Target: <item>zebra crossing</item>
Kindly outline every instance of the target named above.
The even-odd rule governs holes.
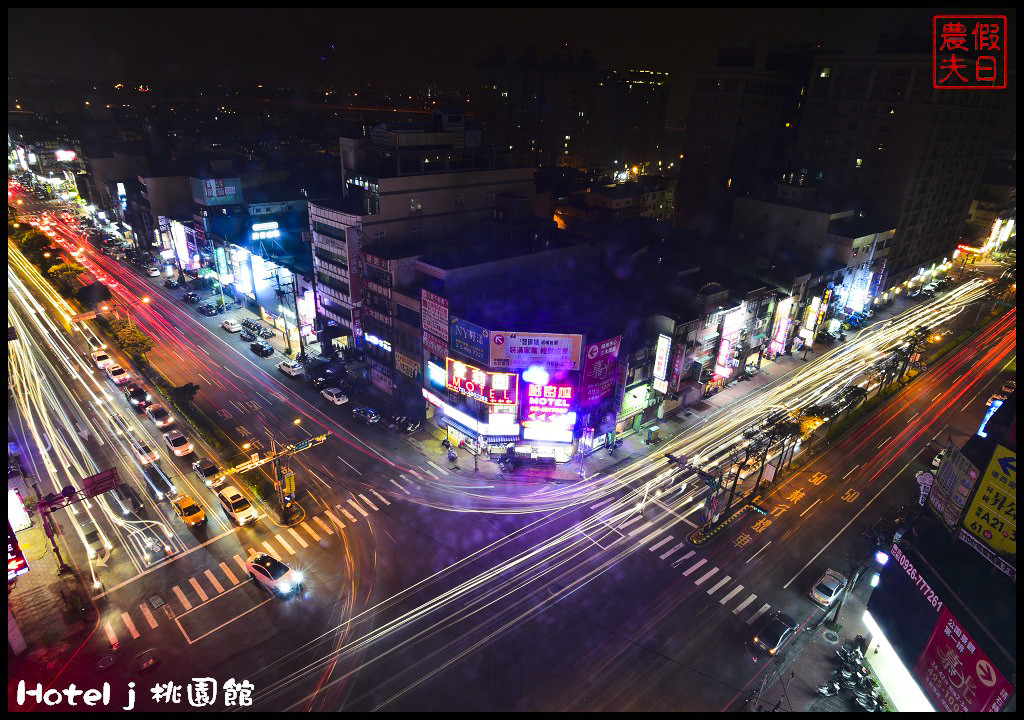
[[[697,550],[689,549],[683,537],[678,538],[668,532],[673,527],[668,524],[640,538],[636,543],[651,553],[658,553],[657,560],[669,563],[671,568],[680,570],[681,576],[690,579],[695,587],[704,588],[706,584],[710,585],[705,591],[709,598],[715,598],[718,593],[723,593],[718,599],[719,604],[725,606],[734,601],[739,602],[732,610],[732,614],[739,616],[747,611],[757,598],[755,593],[743,594],[744,585],[734,582],[733,577],[721,573],[720,568],[709,564],[707,558],[696,558]],[[590,506],[590,510],[595,511],[604,529],[598,533],[584,531],[591,541],[603,549],[623,539],[639,536],[658,520],[647,521],[641,512],[624,518],[622,514],[630,508],[619,498],[612,496]],[[771,608],[770,604],[764,603],[744,621],[749,626]]]
[[[285,528],[271,537],[246,548],[245,555],[235,554],[231,559],[201,571],[170,587],[169,592],[140,603],[136,609],[122,612],[115,611],[105,623],[103,629],[111,647],[117,648],[122,640],[140,638],[142,631],[158,629],[161,622],[173,622],[174,618],[234,588],[247,578],[246,559],[263,551],[281,561],[313,546],[319,547],[323,537],[356,527],[373,513],[393,504],[391,500],[371,488],[364,492],[358,492],[327,510],[307,518],[296,526]],[[232,570],[231,562],[237,569]]]

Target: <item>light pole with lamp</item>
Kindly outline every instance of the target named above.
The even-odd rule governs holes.
[[[100,309],[104,311],[109,311],[113,305],[115,314],[120,320],[120,314],[117,310],[117,306],[125,310],[125,314],[130,324],[134,324],[131,316],[127,309],[127,308],[141,303],[144,304],[149,304],[152,299],[147,296],[141,298],[137,301],[132,303],[125,303],[118,301],[105,301],[109,304],[100,305]]]

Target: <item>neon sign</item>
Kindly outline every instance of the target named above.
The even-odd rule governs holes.
[[[715,373],[718,377],[729,378],[733,372],[731,364],[735,362],[731,357],[733,347],[737,344],[742,327],[744,316],[743,306],[726,314],[723,323],[719,353],[716,360]]]
[[[547,385],[529,384],[527,399],[527,412],[522,425],[557,422],[564,423],[566,416],[571,414],[575,419],[575,413],[570,413],[574,391],[573,385]]]
[[[491,373],[451,358],[446,358],[447,388],[490,405],[516,405],[518,401],[518,375],[507,373]]]
[[[779,304],[776,313],[776,323],[770,348],[773,353],[779,353],[783,351],[790,328],[791,320],[789,316],[792,306],[792,297],[788,297]]]
[[[667,376],[668,361],[671,342],[671,337],[659,333],[656,349],[654,368],[653,370],[655,379],[665,380]]]

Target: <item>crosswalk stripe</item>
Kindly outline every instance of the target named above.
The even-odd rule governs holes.
[[[626,527],[644,519],[643,516],[638,514],[616,526],[616,530],[624,530]]]
[[[627,537],[632,537],[642,532],[647,529],[652,525],[653,525],[654,521],[649,521],[644,524],[627,533]]]
[[[365,495],[360,493],[356,495],[375,512],[381,509],[372,503]]]
[[[718,572],[718,567],[714,567],[695,581],[695,585],[699,586],[707,580]]]
[[[730,576],[726,576],[723,578],[711,588],[706,592],[710,595],[714,594],[718,589],[731,580]]]
[[[315,542],[319,542],[321,539],[319,535],[305,522],[302,522],[301,525],[304,530],[312,537]]]
[[[325,513],[330,520],[335,523],[335,524],[339,529],[343,529],[346,527],[345,524],[336,517],[329,511],[325,511]]]
[[[308,544],[294,528],[288,528],[289,532],[300,545],[303,548],[307,548]]]
[[[667,528],[662,527],[656,530],[640,540],[638,542],[639,545],[645,545],[653,540],[660,535],[665,532]],[[670,535],[668,539],[672,539]]]
[[[687,554],[673,562],[671,567],[675,568],[679,566],[680,564],[696,554],[696,551],[691,550]]]
[[[269,554],[276,559],[279,559],[275,550],[267,541],[263,541],[262,544]]]
[[[288,554],[295,554],[295,551],[289,544],[281,534],[276,534],[276,538],[280,544],[284,547]]]
[[[382,495],[374,489],[371,488],[370,491],[373,494],[379,499],[386,505],[392,504],[387,499],[387,498]]]
[[[725,596],[720,600],[720,604],[724,604],[729,601],[732,597],[738,593],[743,589],[743,585],[739,585],[731,591]]]
[[[178,586],[173,586],[172,590],[173,590],[185,610],[189,610],[192,606],[190,602]]]
[[[751,594],[738,606],[733,610],[733,614],[738,614],[749,604],[757,597],[756,594]]]
[[[145,618],[150,626],[151,629],[155,629],[159,626],[151,611],[146,603],[142,603],[139,607]]]
[[[649,551],[653,552],[664,545],[672,540],[674,538],[671,536],[667,536],[659,542],[653,546],[649,548]]]
[[[407,489],[396,481],[390,478],[388,478],[389,481],[404,492],[407,495],[411,494]],[[402,479],[408,481],[405,475],[401,475]]]
[[[364,517],[368,517],[369,514],[353,499],[350,498],[346,501]]]
[[[220,562],[219,566],[225,575],[233,585],[237,585],[239,581],[236,577],[230,570],[228,566],[224,562]],[[235,557],[238,558],[237,554]]]
[[[688,576],[708,561],[705,559],[701,559],[687,570],[683,572],[683,576]]]
[[[122,612],[122,620],[129,631],[133,639],[137,639],[140,635],[135,626],[130,616],[127,612]]]
[[[239,554],[234,555],[234,559],[239,567],[242,573],[247,573],[248,571],[246,566],[245,561]]]
[[[324,531],[329,535],[333,535],[333,529],[327,524],[318,516],[314,516],[313,519],[321,528]]]
[[[745,623],[749,625],[756,621],[760,616],[770,608],[770,605],[766,603],[750,618]]]
[[[350,522],[355,523],[357,522],[357,518],[350,513],[342,506],[339,504],[335,506]]]
[[[218,594],[224,592],[224,588],[219,582],[211,570],[207,569],[204,574],[214,587]]]
[[[190,583],[199,596],[202,601],[206,601],[208,597],[206,593],[196,579],[193,577],[189,579]]]
[[[614,501],[616,497],[612,496],[594,505],[590,506],[590,510],[596,510]]]
[[[684,546],[684,542],[679,542],[666,552],[658,557],[663,560]]]
[[[118,646],[119,644],[109,621],[104,625],[104,629],[107,636],[109,642],[112,647]]]

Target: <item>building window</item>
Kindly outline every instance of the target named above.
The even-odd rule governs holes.
[[[385,230],[373,231],[373,238],[374,242],[383,240],[385,236]]]

